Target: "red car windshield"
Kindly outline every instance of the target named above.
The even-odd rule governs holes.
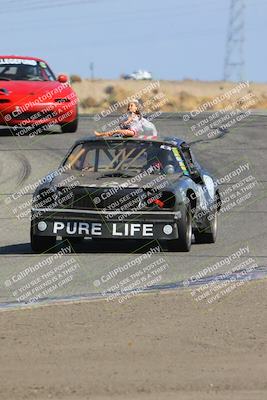
[[[31,60],[25,59],[0,58],[0,80],[13,81],[13,80],[32,81],[52,81],[56,80],[56,79],[53,73],[46,63],[42,61]]]

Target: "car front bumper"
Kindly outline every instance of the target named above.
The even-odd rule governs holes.
[[[71,122],[77,118],[77,106],[71,102],[64,103],[47,103],[37,104],[29,108],[28,107],[26,111],[18,111],[19,106],[23,110],[24,110],[23,105],[8,105],[6,104],[1,105],[0,110],[0,125],[3,125],[21,128],[34,125],[35,126],[53,124],[62,124]]]
[[[33,234],[40,236],[82,237],[118,239],[147,239],[172,240],[178,238],[178,228],[177,223],[181,216],[180,211],[172,212],[165,211],[153,212],[148,211],[138,212],[130,212],[111,211],[113,212],[83,210],[49,209],[32,209],[32,226]]]

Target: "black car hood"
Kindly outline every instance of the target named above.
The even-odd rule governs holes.
[[[158,183],[159,185],[166,181],[166,188],[168,185],[172,185],[184,177],[182,173],[180,174],[171,174],[167,175],[163,174],[141,174],[134,176],[104,176],[103,172],[99,173],[86,172],[82,173],[81,171],[73,171],[70,173],[64,173],[56,177],[52,180],[51,184],[56,187],[62,187],[73,185],[81,187],[94,187],[98,188],[103,187],[119,187],[117,186],[136,188],[142,187],[144,186],[149,187],[150,185],[155,187]],[[107,170],[107,174],[111,173]]]

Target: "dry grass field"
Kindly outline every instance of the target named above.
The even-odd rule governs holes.
[[[171,112],[193,110],[205,103],[213,100],[227,93],[239,85],[237,83],[217,81],[215,82],[186,80],[182,81],[143,81],[121,80],[94,80],[84,79],[79,82],[73,79],[72,85],[78,95],[80,102],[80,113],[91,113],[100,112],[119,102],[123,102],[130,96],[140,97],[145,111],[152,112],[158,110],[166,112]],[[208,107],[207,111],[217,110],[224,108],[236,101],[236,108],[243,103],[241,97],[248,96],[253,97],[253,102],[250,102],[249,108],[256,109],[267,109],[267,83],[251,83],[247,82],[244,88],[237,94],[219,101],[215,104]],[[120,112],[125,109],[125,105],[121,105],[116,111]]]

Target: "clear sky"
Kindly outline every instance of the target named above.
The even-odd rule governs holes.
[[[140,68],[150,70],[156,79],[182,79],[187,78],[205,80],[222,80],[230,0],[65,0],[0,0],[1,23],[0,28],[1,40],[0,53],[7,54],[38,56],[45,59],[56,73],[64,72],[70,74],[76,74],[86,77],[90,76],[89,64],[94,61],[96,78],[117,78],[122,73],[129,73]],[[245,21],[245,59],[246,63],[244,78],[253,81],[267,82],[267,54],[266,50],[267,28],[267,0],[246,0]]]

